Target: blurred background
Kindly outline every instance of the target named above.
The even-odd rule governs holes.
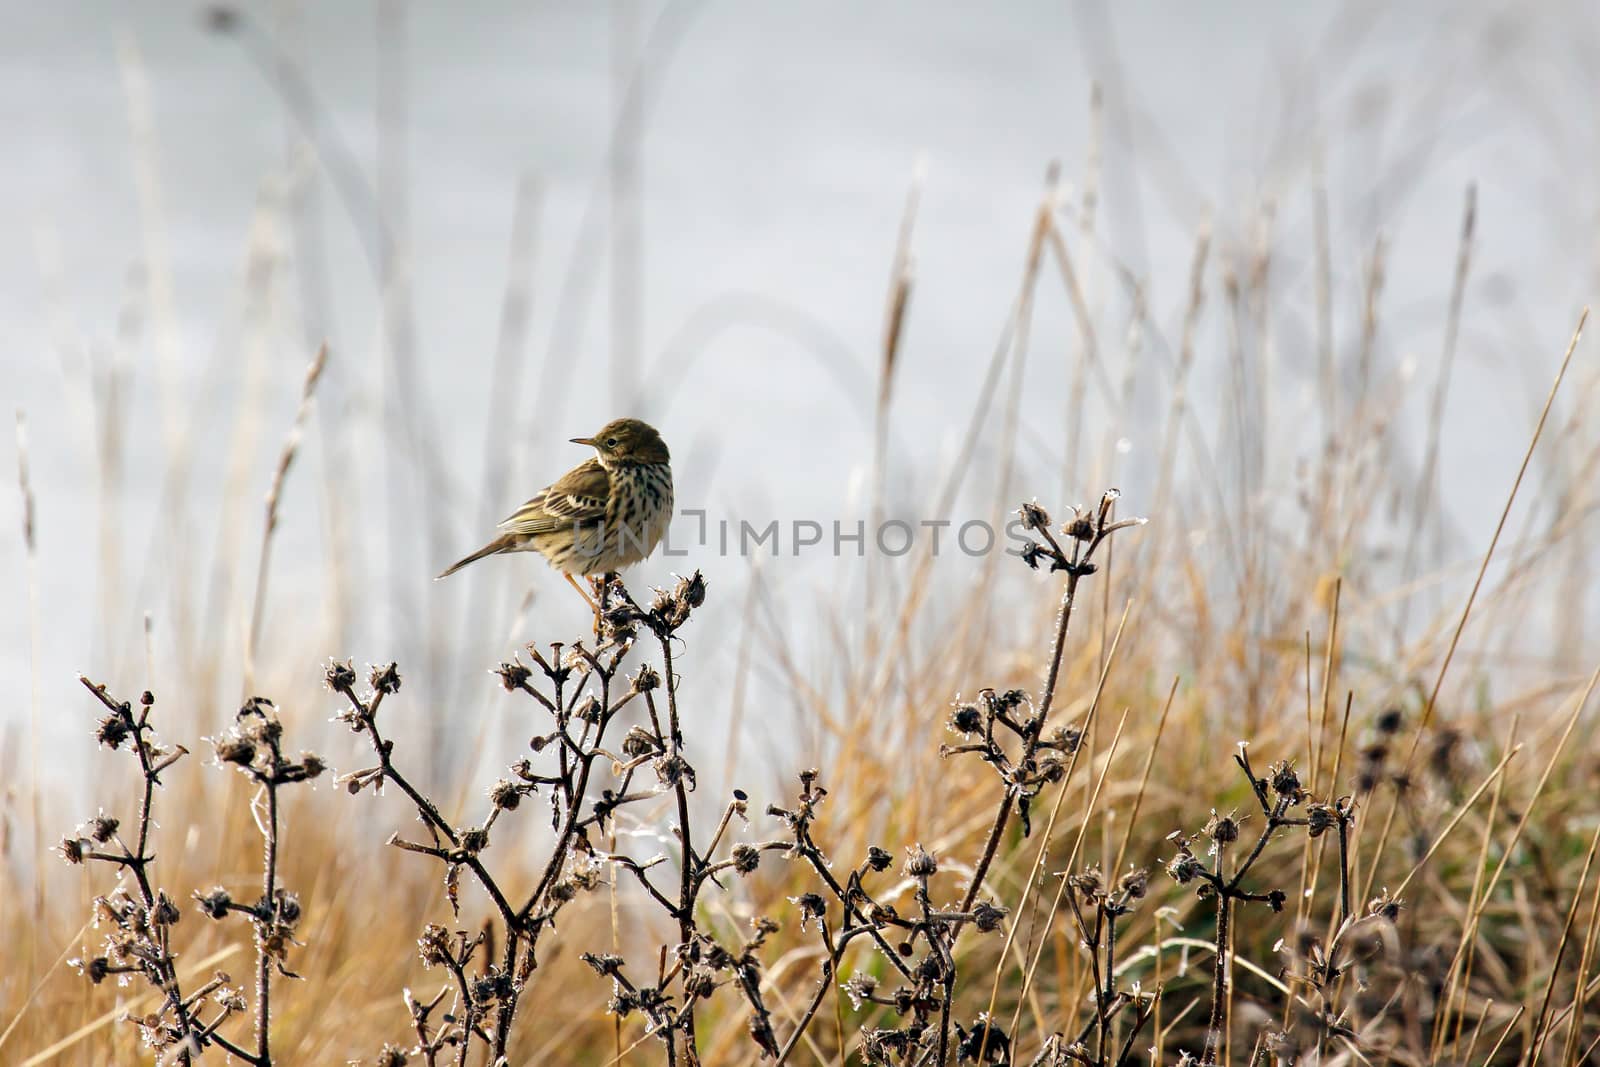
[[[1482,549],[1596,267],[1595,22],[1586,6],[1015,3],[982,12],[957,3],[261,3],[233,6],[8,3],[0,53],[7,163],[0,175],[0,388],[24,421],[35,545],[25,542],[22,492],[1,492],[0,738],[12,761],[31,742],[44,775],[79,765],[90,708],[74,674],[173,694],[204,722],[224,722],[244,689],[307,699],[306,720],[322,720],[318,665],[329,655],[399,663],[447,753],[451,719],[478,724],[495,693],[486,670],[526,642],[582,635],[585,611],[536,556],[493,559],[439,585],[431,577],[585,452],[565,441],[623,413],[655,421],[673,447],[680,508],[704,508],[709,522],[784,523],[779,555],[751,558],[694,545],[695,519],[679,519],[672,538],[691,555],[637,567],[636,587],[702,567],[721,621],[681,664],[711,720],[735,719],[728,757],[806,732],[794,671],[826,695],[830,664],[871,639],[873,583],[900,596],[915,558],[890,565],[817,547],[792,556],[787,523],[991,519],[1033,495],[1059,514],[1113,484],[1198,560],[1239,566],[1225,535],[1243,509],[1291,545],[1313,542],[1326,519],[1301,506],[1320,455],[1373,443],[1344,436],[1381,396],[1382,558],[1394,588],[1441,567],[1451,578],[1379,603],[1399,641],[1455,594]],[[974,582],[1022,582],[1021,570],[950,552],[945,544],[918,626],[959,618]],[[313,354],[326,341],[329,362],[283,489],[270,566],[262,567],[263,507]],[[1029,246],[1043,202],[1062,241],[1028,285]],[[1545,654],[1583,661],[1583,611]],[[1569,391],[1560,410],[1576,421],[1588,392]],[[791,648],[789,663],[751,653],[766,644]]]

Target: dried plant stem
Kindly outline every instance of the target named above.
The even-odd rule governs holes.
[[[836,963],[832,958],[824,960],[823,971],[814,994],[801,1018],[797,1021],[794,1031],[775,1059],[773,1067],[782,1067],[807,1032],[810,1024],[833,985]]]
[[[148,727],[146,714],[141,714],[136,720],[127,705],[118,703],[108,696],[104,686],[92,682],[85,676],[79,675],[80,682],[114,714],[122,716],[131,728],[133,739],[133,749],[138,759],[143,778],[137,817],[138,830],[135,848],[117,861],[133,874],[142,900],[147,908],[154,909],[156,896],[147,870],[152,858],[148,850],[154,789],[159,780],[159,771],[153,766],[150,749],[144,736]],[[160,985],[178,1021],[180,1031],[186,1034],[193,1030],[185,999],[180,992],[175,964],[169,952],[164,952],[164,959],[157,964],[160,971]]]
[[[1321,784],[1321,766],[1325,756],[1322,748],[1327,732],[1330,704],[1330,696],[1336,671],[1343,576],[1335,579],[1329,618],[1329,633],[1324,655],[1322,676],[1319,700],[1320,718],[1309,755],[1311,766],[1310,788],[1314,794],[1319,791]]]
[[[1340,926],[1353,914],[1350,818],[1342,816],[1337,819],[1337,836],[1340,894],[1340,907],[1338,912],[1330,915],[1327,938],[1331,942]],[[1297,906],[1297,921],[1303,921],[1308,902],[1316,893],[1320,883],[1324,851],[1321,847],[1311,850],[1309,834],[1303,849],[1300,875],[1301,889]],[[1337,750],[1330,782],[1338,783],[1350,717],[1353,705],[1353,692],[1347,691]],[[1290,1003],[1285,1005],[1286,1012],[1294,1006]],[[1309,880],[1306,872],[1309,864]]]
[[[257,970],[256,981],[257,997],[256,1028],[257,1048],[256,1063],[261,1067],[268,1067],[271,1063],[270,1037],[271,1001],[271,974],[273,963],[266,944],[267,931],[263,929],[257,935]],[[263,861],[262,900],[270,907],[276,908],[276,883],[278,840],[278,789],[276,781],[268,783],[263,787],[266,799],[266,819],[263,825]]]
[[[681,945],[687,948],[695,938],[695,900],[701,883],[696,877],[697,862],[692,842],[686,780],[681,774],[673,784],[678,814],[678,834],[682,857],[677,915]],[[680,754],[684,744],[677,704],[677,680],[674,670],[671,634],[659,633],[658,638],[662,654],[670,729],[671,753]],[[683,1028],[685,1063],[698,1064],[695,1008],[696,997],[688,996],[685,1008]],[[650,705],[651,695],[646,693],[646,702]]]
[[[1108,522],[1117,493],[1104,494],[1093,522],[1080,517],[1067,529],[1072,533],[1070,558],[1055,538],[1042,511],[1023,508],[1025,523],[1048,543],[1056,565],[1067,572],[1045,683],[1038,704],[1037,727],[1027,735],[1019,765],[1031,765],[1048,722],[1059,680],[1079,579],[1094,570],[1090,562],[1097,548],[1118,529],[1143,523],[1137,519]],[[1005,793],[960,909],[968,913],[974,905],[1012,811],[1021,798],[1021,782],[1013,781]],[[1092,726],[1094,715],[1132,605],[1131,599],[1125,606],[1115,640],[1103,658],[1099,683],[1066,773],[1068,780]],[[1035,866],[1031,866],[1023,903],[1031,893],[1067,789],[1066,780],[1059,788]],[[952,970],[948,977],[936,1063],[943,1067],[946,1060]],[[988,1010],[992,1014],[998,991],[1000,972],[1017,931],[1013,922],[997,967]],[[979,1059],[986,1053],[991,1030],[986,1026],[979,1044]],[[1029,971],[1037,966],[1044,940]],[[962,925],[958,922],[952,932],[952,943]],[[1083,826],[1084,830],[1090,817],[1085,812]]]
[[[1216,909],[1211,1002],[1203,1054],[1201,1062],[1208,1065],[1216,1063],[1219,1048],[1225,1039],[1224,1026],[1224,1015],[1230,994],[1229,971],[1232,961],[1231,918],[1232,914],[1232,896],[1219,895]],[[1227,878],[1226,849],[1219,849],[1216,864],[1216,878],[1224,883]]]
[[[296,414],[275,468],[265,503],[265,515],[260,553],[257,566],[255,594],[248,622],[244,661],[244,688],[247,693],[254,688],[254,662],[262,626],[273,538],[279,522],[279,509],[284,483],[298,450],[317,385],[326,364],[328,348],[323,344],[307,369]]]

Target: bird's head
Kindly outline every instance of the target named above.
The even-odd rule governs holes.
[[[628,464],[665,464],[671,460],[668,448],[657,431],[652,426],[638,419],[622,418],[608,423],[592,437],[572,438],[573,443],[589,445],[595,449],[602,464],[606,466]]]

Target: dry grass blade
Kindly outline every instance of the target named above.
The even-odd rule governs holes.
[[[27,426],[25,413],[19,408],[16,413],[15,434],[17,454],[17,475],[23,544],[26,558],[29,631],[29,658],[30,692],[28,717],[29,785],[29,827],[31,851],[36,855],[44,849],[41,807],[46,788],[41,779],[40,740],[42,705],[42,635],[41,600],[36,523],[36,502],[30,475]],[[38,955],[38,935],[45,921],[45,889],[43,880],[35,877],[32,904],[32,921],[26,947],[29,969],[35,969]]]
[[[98,1016],[54,1043],[21,1061],[19,1067],[38,1067],[51,1062],[98,1031],[105,1029],[133,1012],[135,1005],[149,1006],[156,994],[147,993],[131,998],[128,1002]],[[184,972],[185,980],[192,981],[202,978],[218,964],[242,951],[241,946],[233,945],[206,956]]]
[[[1497,783],[1484,824],[1474,867],[1474,875],[1468,895],[1466,909],[1469,915],[1476,909],[1489,866],[1488,859],[1507,780],[1503,775]],[[1451,996],[1458,985],[1465,987],[1466,982],[1458,982],[1459,974],[1454,966],[1446,979],[1442,1010],[1438,1014],[1430,1047],[1432,1056],[1437,1057],[1442,1043],[1446,1037],[1452,1009]],[[1512,714],[1501,750],[1509,751],[1517,744],[1520,716]],[[1454,1038],[1459,1040],[1462,1017],[1459,1004],[1456,1008]],[[1473,949],[1469,945],[1464,964],[1468,976],[1474,963]],[[1481,1029],[1483,1020],[1480,1016],[1475,1030]],[[1462,994],[1464,1000],[1466,991],[1463,987]]]
[[[1439,370],[1429,407],[1425,452],[1412,513],[1411,535],[1407,539],[1401,575],[1408,581],[1414,578],[1418,553],[1423,542],[1425,525],[1434,516],[1440,448],[1447,398],[1452,378],[1467,284],[1471,264],[1477,213],[1476,184],[1470,184],[1466,192],[1457,255],[1450,294]],[[1407,630],[1409,599],[1402,604],[1397,630],[1403,636]]]
[[[273,538],[279,524],[279,509],[284,483],[298,451],[317,386],[326,364],[328,349],[325,343],[320,348],[306,371],[295,416],[279,456],[265,501],[265,516],[256,576],[255,593],[247,630],[244,664],[246,694],[254,689],[255,661],[264,612]]]
[[[1519,1005],[1508,1021],[1501,1034],[1483,1061],[1483,1067],[1488,1067],[1495,1063],[1498,1052],[1525,1012],[1527,1005]]]
[[[91,927],[93,919],[86,921],[65,943],[63,948],[51,964],[41,970],[38,978],[4,1031],[0,1031],[0,1048],[3,1048],[21,1024],[55,970],[67,959],[70,953],[74,951],[75,945]],[[123,883],[120,879],[116,888],[121,888]]]
[[[892,263],[880,351],[877,395],[874,407],[870,502],[872,529],[881,527],[889,459],[890,413],[906,318],[915,281],[915,266],[911,247],[925,179],[925,165],[919,161],[907,193]],[[866,577],[865,611],[867,618],[876,618],[880,562],[874,557],[868,561]],[[878,637],[875,627],[867,635],[867,658],[872,659]]]
[[[1502,846],[1502,856],[1484,885],[1463,926],[1459,942],[1446,973],[1452,977],[1441,999],[1444,1004],[1450,1004],[1458,968],[1475,943],[1481,919],[1494,892],[1512,859],[1517,845],[1531,820],[1538,801],[1544,792],[1588,701],[1600,679],[1600,668],[1596,668],[1580,696],[1531,794],[1523,804],[1516,824],[1509,838]]]
[[[1414,731],[1405,762],[1407,771],[1412,766],[1425,729],[1430,725],[1440,691],[1466,626],[1503,531],[1583,332],[1589,311],[1586,306],[1580,315],[1551,386],[1486,550],[1447,647],[1446,652]],[[1382,852],[1387,843],[1395,814],[1395,804],[1391,803],[1376,846],[1376,852]],[[1362,896],[1369,895],[1377,867],[1374,863]]]
[[[1166,728],[1180,682],[1180,677],[1174,677],[1157,723],[1155,733],[1151,741],[1138,786],[1133,798],[1126,828],[1111,868],[1113,873],[1121,870],[1135,831],[1157,753]]]
[[[1585,307],[1573,332],[1556,375],[1552,383],[1530,440],[1459,619],[1455,628],[1416,729],[1407,761],[1409,765],[1420,742],[1422,732],[1430,723],[1442,685],[1466,625],[1521,485],[1569,367],[1584,329],[1589,311]]]
[[[1533,1026],[1533,1036],[1528,1055],[1528,1063],[1538,1064],[1541,1050],[1555,1023],[1549,1018],[1550,1007],[1560,974],[1561,965],[1568,947],[1573,926],[1600,840],[1600,828],[1597,828],[1592,838],[1569,905],[1545,985],[1544,992]],[[1582,989],[1581,980],[1578,989]]]

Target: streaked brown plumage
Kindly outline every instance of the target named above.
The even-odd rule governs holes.
[[[488,555],[537,550],[564,576],[606,574],[646,558],[663,538],[672,513],[673,493],[669,451],[656,429],[637,419],[613,420],[592,437],[572,439],[574,443],[590,445],[597,452],[522,505],[498,526],[505,532],[485,546],[447,568],[437,577],[442,578]]]

